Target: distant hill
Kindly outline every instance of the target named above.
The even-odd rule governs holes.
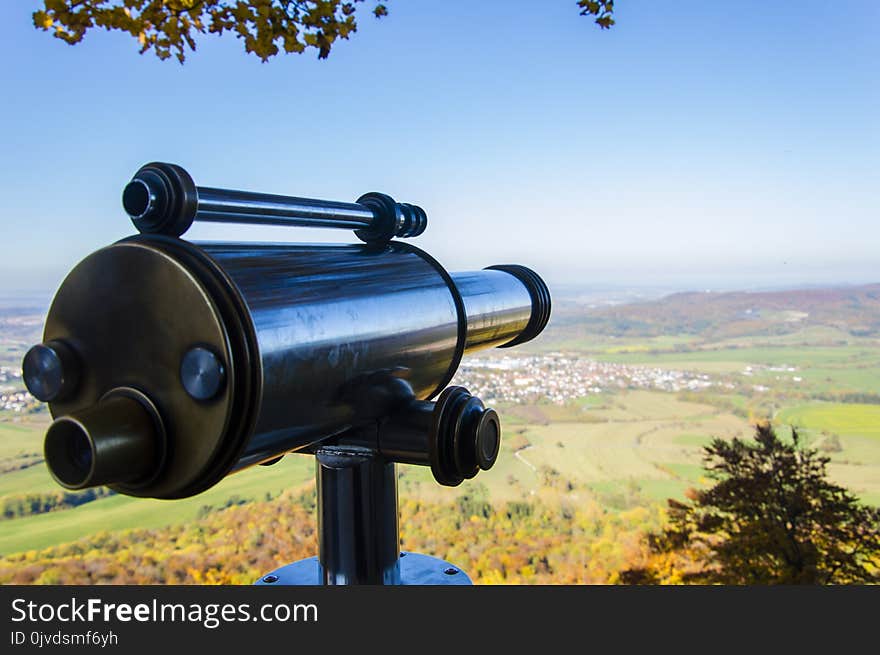
[[[759,334],[774,335],[790,333],[817,326],[834,328],[854,336],[880,337],[880,284],[835,288],[818,288],[765,292],[689,292],[672,294],[659,300],[587,309],[581,320],[593,333],[645,337],[665,335],[693,334],[715,339]]]

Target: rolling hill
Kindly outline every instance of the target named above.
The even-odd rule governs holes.
[[[825,328],[843,335],[858,337],[880,337],[880,283],[848,287],[806,289],[763,292],[692,292],[676,293],[658,300],[603,307],[581,308],[581,326],[594,333],[626,337],[641,337],[698,335],[705,340],[718,340],[750,335],[785,335],[808,329]]]

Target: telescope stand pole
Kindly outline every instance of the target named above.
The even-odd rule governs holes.
[[[397,464],[380,455],[375,448],[359,445],[320,446],[315,452],[316,465],[318,536],[319,555],[294,562],[263,576],[256,585],[469,585],[472,581],[460,568],[439,558],[411,552],[400,553],[397,482]]]
[[[316,452],[319,556],[321,583],[327,585],[375,584],[386,585],[401,584],[400,565],[396,464],[387,462],[376,453],[367,449],[355,448],[323,447]]]

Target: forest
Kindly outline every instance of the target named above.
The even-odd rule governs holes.
[[[316,554],[315,497],[313,485],[294,491],[287,491],[274,498],[205,512],[203,519],[163,529],[98,533],[71,543],[7,556],[0,561],[0,584],[248,584],[281,565]],[[495,505],[478,496],[463,494],[451,503],[434,503],[408,499],[400,504],[401,550],[433,554],[461,566],[477,584],[555,584],[616,583],[621,569],[648,556],[643,539],[645,527],[660,527],[664,512],[658,507],[611,512],[594,502],[577,505],[562,501],[509,502]]]

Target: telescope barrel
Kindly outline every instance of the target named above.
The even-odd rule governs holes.
[[[172,164],[154,162],[141,167],[124,189],[122,195],[123,207],[140,233],[180,236],[186,232],[194,221],[245,224],[255,224],[352,229],[361,240],[370,243],[384,243],[395,237],[414,237],[423,233],[427,225],[427,215],[420,207],[405,203],[398,203],[389,196],[374,192],[363,195],[355,203],[320,200],[196,186],[191,176],[182,167]]]
[[[551,303],[548,289],[541,279],[527,267],[514,265],[501,265],[475,272],[453,273],[452,278],[463,299],[467,318],[467,340],[465,348],[466,354],[490,347],[511,347],[531,340],[543,330],[549,319]]]
[[[45,326],[44,343],[30,350],[23,365],[27,387],[51,396],[50,409],[56,420],[47,437],[47,462],[58,479],[72,488],[104,483],[131,495],[172,498],[198,494],[235,470],[274,460],[285,453],[312,450],[325,440],[380,421],[411,405],[414,410],[386,428],[386,447],[401,461],[429,462],[439,482],[454,484],[493,464],[500,436],[497,415],[463,390],[442,397],[435,410],[417,403],[431,400],[447,387],[465,352],[524,342],[540,334],[550,315],[550,295],[544,282],[528,268],[513,266],[450,274],[426,253],[402,241],[381,246],[223,243],[192,243],[160,235],[138,235],[93,253],[71,271],[54,298]],[[125,428],[119,403],[111,407],[105,397],[109,389],[133,388],[147,400],[140,407],[155,407],[155,428]],[[71,451],[49,445],[74,438],[95,461],[94,473],[74,467]],[[408,425],[430,427],[434,447],[407,441]],[[122,471],[118,463],[128,461],[130,470]]]

